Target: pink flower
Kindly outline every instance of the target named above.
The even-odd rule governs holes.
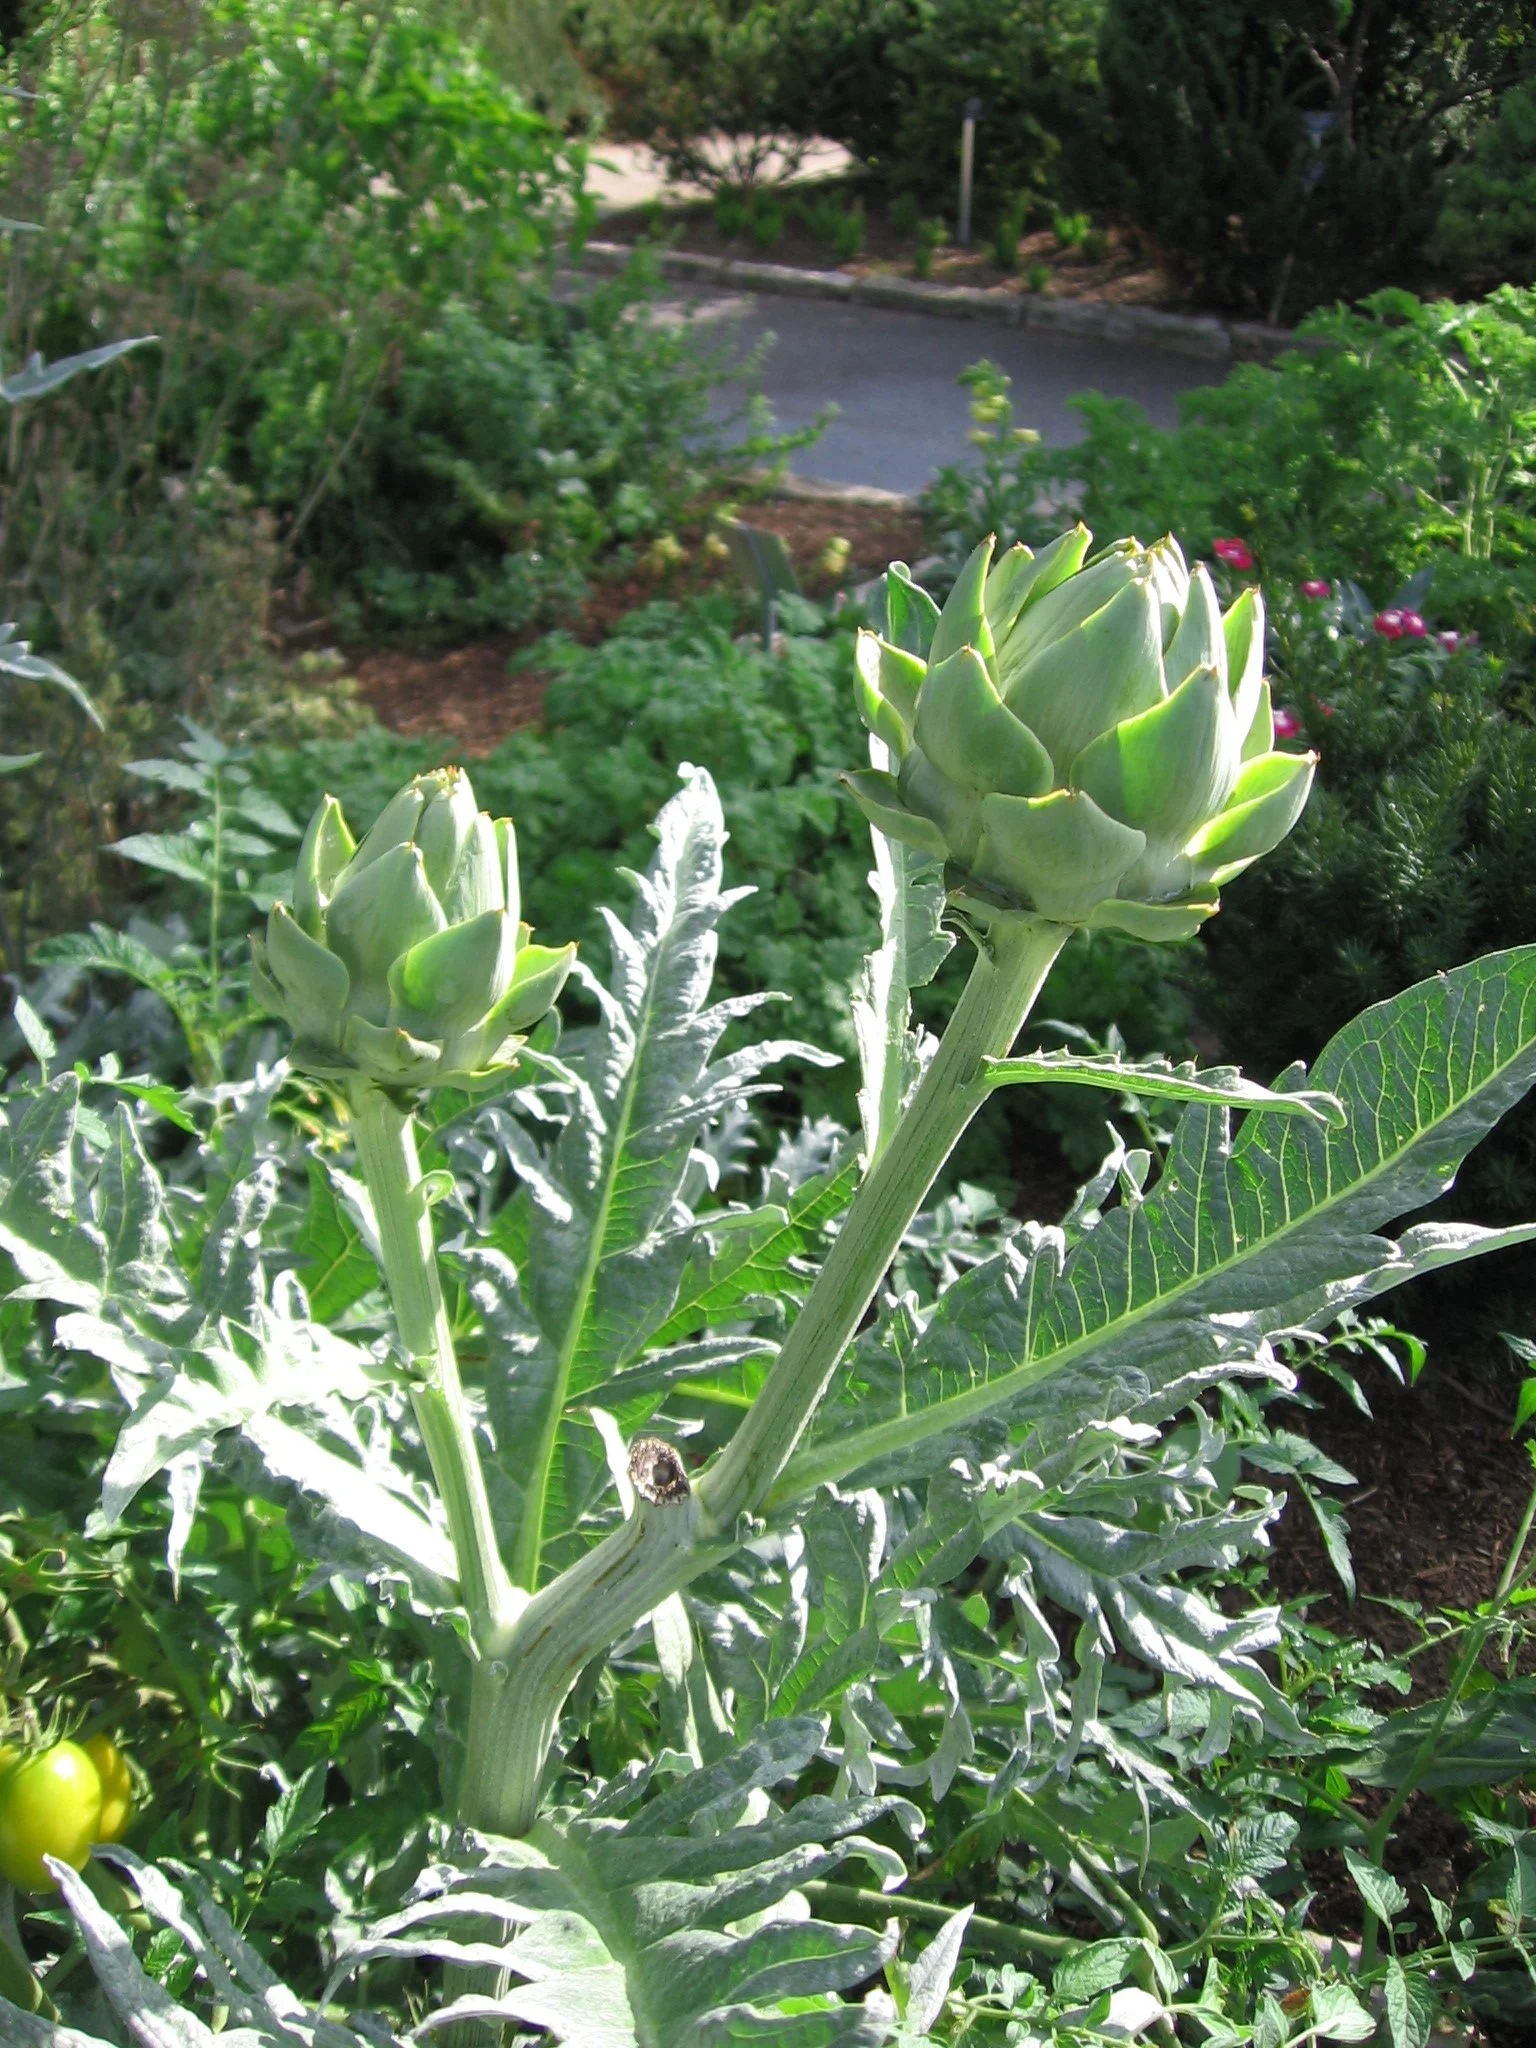
[[[1213,551],[1218,560],[1239,571],[1246,571],[1254,567],[1254,558],[1247,544],[1239,537],[1217,538],[1213,543]]]
[[[1452,655],[1458,652],[1461,644],[1461,636],[1456,630],[1446,630],[1438,633],[1436,637],[1439,644],[1443,650]]]
[[[1297,713],[1288,706],[1282,705],[1275,708],[1273,715],[1273,732],[1275,740],[1279,741],[1295,739],[1302,733],[1302,723]]]
[[[1389,639],[1398,639],[1402,637],[1405,629],[1403,612],[1390,608],[1377,614],[1374,621],[1374,627],[1377,633]]]
[[[1318,708],[1321,714],[1326,718],[1332,718],[1335,714],[1335,708],[1330,702],[1320,702]]]
[[[1406,611],[1401,614],[1402,631],[1408,638],[1425,638],[1428,629],[1422,616],[1415,611]]]
[[[1331,585],[1328,581],[1320,579],[1310,579],[1302,582],[1300,587],[1303,595],[1309,599],[1322,600],[1331,596]]]

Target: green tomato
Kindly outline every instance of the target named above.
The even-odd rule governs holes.
[[[127,1760],[109,1736],[99,1733],[90,1737],[82,1746],[98,1771],[102,1795],[101,1815],[97,1840],[105,1845],[121,1840],[133,1816],[133,1779]]]
[[[45,1892],[56,1887],[42,1860],[45,1855],[54,1856],[76,1868],[82,1868],[99,1833],[103,1803],[101,1778],[90,1755],[76,1743],[64,1741],[14,1764],[0,1780],[0,1877],[26,1892]]]

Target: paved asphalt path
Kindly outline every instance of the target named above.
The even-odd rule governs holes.
[[[744,349],[771,333],[775,338],[762,372],[762,387],[781,428],[805,425],[830,401],[841,410],[819,441],[793,455],[790,466],[799,475],[906,492],[921,491],[938,468],[969,455],[967,395],[954,381],[965,366],[987,356],[1011,377],[1015,419],[1057,445],[1080,437],[1082,424],[1066,403],[1072,395],[1091,389],[1137,400],[1157,424],[1174,425],[1180,392],[1219,380],[1223,366],[1172,352],[998,327],[989,324],[851,304],[689,287],[685,294],[669,295],[662,317],[676,317],[690,301],[708,326]],[[741,400],[741,385],[727,385],[716,404],[720,414]]]

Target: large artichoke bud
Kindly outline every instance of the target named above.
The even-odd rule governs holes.
[[[309,824],[294,872],[292,907],[274,905],[263,942],[253,938],[255,995],[296,1032],[295,1065],[332,1078],[363,1078],[388,1088],[478,1084],[507,1063],[523,1035],[549,1010],[565,982],[576,948],[533,946],[523,923],[513,822],[478,811],[469,777],[456,767],[418,776],[391,800],[358,846],[334,797],[325,796]]]
[[[1087,560],[1091,536],[1080,524],[1037,554],[1016,545],[994,563],[991,538],[970,556],[942,612],[897,564],[886,578],[886,637],[861,633],[856,664],[862,716],[887,749],[893,773],[873,768],[845,778],[869,821],[896,839],[944,860],[951,897],[983,925],[999,914],[1030,914],[1066,925],[1117,929],[1148,940],[1186,938],[1218,907],[1218,888],[1287,835],[1306,801],[1316,757],[1275,751],[1270,694],[1263,676],[1264,609],[1257,590],[1246,589],[1223,616],[1207,570],[1190,571],[1172,537],[1148,548],[1126,539]]]

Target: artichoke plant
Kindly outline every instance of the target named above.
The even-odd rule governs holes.
[[[294,1029],[294,1063],[309,1072],[339,1079],[358,1078],[389,1089],[477,1085],[505,1066],[526,1032],[551,1008],[569,972],[576,948],[534,946],[521,922],[516,842],[512,822],[479,812],[468,775],[451,767],[417,777],[390,801],[360,844],[354,842],[338,802],[327,795],[312,817],[295,867],[292,908],[278,902],[270,914],[265,940],[253,939],[255,995]]]
[[[1016,545],[994,562],[991,538],[972,553],[941,612],[898,564],[886,578],[886,637],[860,634],[857,668],[861,710],[891,762],[845,778],[871,823],[894,838],[945,861],[950,898],[979,924],[1019,913],[1063,925],[1112,928],[1145,939],[1186,938],[1217,908],[1219,887],[1282,840],[1297,820],[1311,786],[1315,756],[1275,751],[1270,691],[1263,675],[1264,608],[1257,589],[1246,589],[1223,616],[1208,571],[1189,568],[1171,536],[1149,548],[1125,539],[1088,559],[1091,534],[1080,524],[1037,553]]]

